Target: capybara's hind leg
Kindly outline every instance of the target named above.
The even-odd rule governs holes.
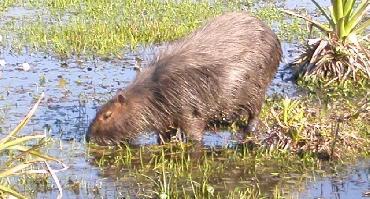
[[[243,130],[244,137],[249,133],[254,133],[258,131],[259,118],[258,118],[260,110],[261,110],[262,104],[263,103],[259,104],[258,104],[256,109],[255,110],[250,112],[249,114],[247,126],[243,128],[242,132]]]
[[[248,122],[246,126],[244,126],[241,128],[241,132],[243,137],[241,142],[244,143],[246,140],[247,136],[251,134],[251,133],[255,133],[259,130],[258,129],[259,120],[257,115],[253,115],[248,118]]]
[[[248,123],[244,131],[244,133],[249,133],[247,132],[253,133],[257,131],[258,130],[258,126],[259,120],[257,116],[252,116],[254,117],[251,117],[248,119]]]

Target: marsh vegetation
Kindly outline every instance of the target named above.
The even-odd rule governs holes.
[[[341,176],[355,178],[342,182],[347,186],[356,186],[354,190],[339,191],[335,194],[345,197],[351,194],[367,196],[369,181],[365,176],[369,174],[370,124],[368,61],[366,54],[370,46],[366,39],[368,18],[365,12],[362,22],[358,20],[359,25],[345,33],[365,26],[363,34],[358,34],[358,44],[362,46],[358,52],[355,44],[342,43],[349,35],[343,37],[341,20],[348,21],[335,14],[332,19],[326,10],[331,25],[330,33],[313,30],[311,35],[320,38],[319,43],[339,44],[333,48],[321,45],[319,53],[316,47],[305,53],[308,62],[312,61],[312,55],[323,55],[315,57],[315,61],[333,72],[318,72],[323,69],[304,69],[296,84],[290,80],[293,72],[287,65],[300,55],[300,50],[305,49],[306,40],[310,34],[305,21],[300,18],[287,15],[282,8],[297,11],[307,11],[309,15],[320,13],[310,1],[301,3],[313,7],[289,7],[291,1],[198,1],[131,1],[127,0],[107,1],[73,0],[6,0],[0,2],[0,83],[1,87],[0,94],[0,198],[10,196],[34,198],[41,197],[55,198],[59,194],[58,183],[61,187],[65,198],[89,197],[119,198],[281,198],[324,197],[334,193],[325,189],[319,194],[309,186],[319,183],[340,186],[331,178]],[[261,129],[258,133],[249,135],[246,143],[240,145],[233,141],[239,125],[223,126],[219,132],[210,132],[205,135],[205,148],[200,157],[194,157],[194,150],[190,144],[173,142],[162,146],[153,145],[152,135],[143,135],[139,140],[141,147],[123,146],[113,148],[87,145],[83,139],[88,123],[94,115],[97,107],[109,99],[108,95],[125,86],[135,77],[134,67],[137,60],[142,60],[143,66],[153,55],[153,51],[162,43],[182,37],[201,25],[204,20],[221,13],[235,10],[247,10],[267,22],[279,36],[283,44],[284,60],[270,89],[260,118]],[[42,92],[46,94],[34,115],[16,136],[12,131]],[[327,65],[332,58],[333,52],[346,52],[355,51],[356,57],[340,59],[342,64]],[[353,7],[352,11],[345,10],[350,19],[356,11],[364,6],[368,11],[368,1],[357,2],[348,0]],[[306,74],[324,74],[341,81],[305,79]],[[53,168],[63,169],[50,178],[50,169],[45,163],[56,163]],[[65,170],[59,166],[61,162],[70,168]],[[18,144],[4,148],[9,141]],[[36,176],[34,171],[40,171],[42,177]],[[334,31],[339,37],[330,37]],[[340,68],[349,63],[350,68]],[[361,67],[353,68],[357,62]],[[13,171],[17,176],[8,175]],[[343,45],[347,50],[342,51]]]

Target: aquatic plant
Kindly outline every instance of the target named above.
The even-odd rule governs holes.
[[[317,7],[328,22],[328,24],[324,24],[314,20],[310,17],[297,14],[287,10],[283,11],[289,14],[304,19],[311,25],[319,29],[324,35],[323,37],[308,40],[302,55],[292,64],[298,66],[297,73],[306,77],[315,79],[319,78],[331,82],[338,81],[342,82],[349,79],[356,80],[363,78],[370,78],[370,64],[369,51],[368,46],[364,48],[361,44],[367,36],[363,37],[359,36],[370,26],[370,19],[366,19],[367,13],[369,9],[369,0],[364,0],[360,3],[356,5],[355,0],[331,0],[332,6],[330,10],[330,14],[314,0],[312,1]]]
[[[301,155],[306,154],[310,154],[321,159],[343,159],[360,152],[370,144],[367,132],[370,127],[368,121],[370,107],[368,91],[364,90],[359,90],[355,93],[345,93],[340,95],[336,93],[342,90],[336,90],[332,91],[326,88],[301,99],[290,99],[278,97],[267,99],[261,117],[265,126],[262,135],[257,135],[257,138],[251,139],[257,146],[261,146],[270,150],[286,150]],[[353,86],[347,83],[350,81],[343,83],[350,89],[355,90]]]
[[[41,134],[21,136],[16,136],[24,127],[28,122],[36,110],[43,97],[43,93],[41,96],[33,107],[20,123],[6,136],[0,140],[0,198],[5,198],[10,195],[19,198],[27,198],[14,188],[10,178],[23,176],[30,177],[35,175],[39,177],[42,175],[50,175],[54,180],[60,192],[58,198],[62,198],[62,188],[56,175],[56,173],[67,169],[67,166],[60,161],[39,150],[49,142],[45,134]],[[62,168],[56,170],[51,168],[50,162],[56,162],[62,166]]]

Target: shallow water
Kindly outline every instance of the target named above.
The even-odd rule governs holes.
[[[359,198],[370,198],[370,160],[362,160],[356,164],[349,167],[340,173],[334,173],[329,176],[324,177],[320,177],[313,181],[309,181],[304,191],[300,192],[293,192],[291,196],[295,196],[298,198],[326,198],[324,199],[333,198],[337,199],[342,198],[354,199]]]
[[[311,0],[299,0],[301,1],[293,0],[286,0],[284,6],[284,8],[291,9],[305,9],[312,12],[313,11],[316,9],[315,5],[313,4]],[[318,4],[325,8],[330,6],[330,1],[324,0],[317,0],[316,2],[320,3]]]
[[[76,57],[64,60],[39,52],[29,52],[25,49],[22,55],[13,53],[10,46],[0,46],[0,59],[6,60],[6,65],[0,69],[0,109],[6,116],[1,126],[0,137],[10,130],[22,119],[41,92],[45,92],[45,97],[36,113],[22,133],[27,134],[31,132],[42,132],[47,131],[51,136],[63,140],[55,145],[55,150],[50,150],[50,154],[62,159],[70,168],[64,173],[59,175],[64,186],[68,187],[73,182],[80,182],[80,188],[77,193],[67,187],[64,192],[64,198],[91,198],[95,197],[114,198],[125,196],[135,196],[137,189],[135,180],[124,174],[118,175],[101,170],[90,163],[91,159],[87,157],[85,145],[83,138],[90,120],[94,117],[97,107],[134,79],[136,73],[133,69],[136,57],[144,59],[143,65],[153,56],[154,48],[140,48],[134,52],[126,53],[122,59],[107,60],[99,59],[80,59]],[[364,193],[370,191],[370,183],[369,178],[370,160],[363,160],[338,174],[332,174],[325,177],[307,177],[306,185],[302,190],[297,190],[293,182],[292,186],[287,182],[290,191],[289,195],[295,198],[362,198]],[[279,94],[291,97],[296,97],[300,94],[295,85],[290,82],[291,72],[285,68],[285,64],[292,59],[296,52],[296,48],[293,44],[283,43],[284,59],[267,95]],[[204,137],[204,144],[210,146],[224,146],[231,143],[231,134],[227,132],[221,132],[216,134],[207,133]],[[9,10],[3,17],[8,18],[19,18],[32,16],[36,11],[17,7]],[[308,0],[299,2],[288,0],[285,5],[290,8],[306,8],[310,10],[315,9]],[[58,192],[54,190],[36,194],[38,198],[55,198]],[[261,186],[265,192],[270,191],[270,178],[261,178]],[[157,140],[151,136],[143,136],[138,142],[152,144]],[[21,68],[23,63],[29,63],[31,67],[29,71],[25,71]],[[97,187],[101,192],[95,194],[90,191]],[[250,176],[246,174],[242,177],[248,182]]]
[[[136,73],[133,67],[135,64],[135,57],[151,57],[153,54],[153,50],[143,49],[133,53],[127,53],[122,60],[115,60],[105,61],[97,59],[93,60],[73,60],[75,59],[61,60],[41,53],[37,53],[18,55],[13,54],[9,51],[5,51],[2,55],[7,64],[1,69],[0,84],[3,88],[0,92],[0,107],[6,107],[6,114],[10,116],[5,118],[3,127],[5,132],[15,126],[22,118],[27,113],[27,109],[31,107],[35,99],[41,92],[45,92],[45,97],[36,113],[24,131],[42,131],[46,130],[50,131],[51,136],[60,138],[64,140],[75,140],[80,141],[84,136],[89,122],[95,115],[97,107],[109,99],[119,89],[124,87],[135,78]],[[284,64],[282,64],[268,92],[268,96],[277,93],[292,97],[297,95],[296,86],[290,82],[285,80],[290,78],[291,74],[289,70],[284,69]],[[23,63],[29,63],[30,67],[30,71],[25,71],[21,68]],[[290,48],[290,44],[284,44],[284,50]],[[212,144],[212,139],[207,139],[206,143]]]
[[[115,179],[116,174],[102,174],[100,169],[90,164],[85,152],[84,136],[89,122],[94,115],[97,107],[115,93],[117,89],[124,87],[135,77],[135,72],[132,68],[135,63],[135,57],[151,57],[153,49],[140,49],[134,53],[127,53],[123,60],[112,60],[108,61],[96,59],[84,61],[76,59],[61,60],[41,53],[26,53],[22,55],[17,55],[5,50],[1,58],[5,59],[7,63],[1,70],[0,84],[3,88],[0,92],[1,98],[0,107],[6,107],[6,116],[2,127],[4,132],[13,127],[20,121],[34,102],[39,93],[45,92],[46,96],[30,123],[22,132],[25,133],[48,130],[51,136],[62,140],[62,153],[55,149],[49,153],[55,155],[71,167],[64,173],[59,175],[63,183],[67,188],[71,182],[79,182],[82,188],[75,192],[68,188],[64,192],[64,198],[97,197],[90,191],[97,187],[101,190],[98,195],[105,198],[118,197],[130,195],[135,197],[135,180],[125,175]],[[306,189],[296,192],[292,186],[292,197],[303,198],[321,197],[326,198],[351,198],[355,195],[359,197],[369,189],[369,164],[369,160],[364,163],[354,166],[352,170],[341,179],[341,186],[334,192],[333,187],[338,184],[338,179],[332,176],[316,179],[308,178]],[[277,93],[292,97],[297,96],[297,88],[290,82],[286,80],[290,78],[289,71],[284,69],[284,64],[282,64],[268,93],[270,95]],[[204,145],[216,147],[232,144],[230,132],[221,132],[216,134],[209,133],[204,136]],[[55,190],[37,194],[38,198],[54,198],[59,193]],[[155,144],[156,139],[152,136],[143,135],[139,142],[146,144]],[[20,66],[24,62],[30,63],[31,67],[30,71],[23,71]],[[289,55],[288,51],[295,47],[284,43],[284,54]],[[270,181],[268,177],[261,178],[260,183],[261,188]],[[362,176],[360,182],[353,182],[358,176]],[[268,184],[264,186],[266,191],[272,189]],[[229,181],[233,184],[241,182]],[[292,57],[286,57],[287,61]],[[244,178],[248,178],[247,174]]]

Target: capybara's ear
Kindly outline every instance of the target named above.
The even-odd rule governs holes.
[[[121,94],[118,94],[117,98],[119,103],[124,104],[126,102],[126,98]]]

